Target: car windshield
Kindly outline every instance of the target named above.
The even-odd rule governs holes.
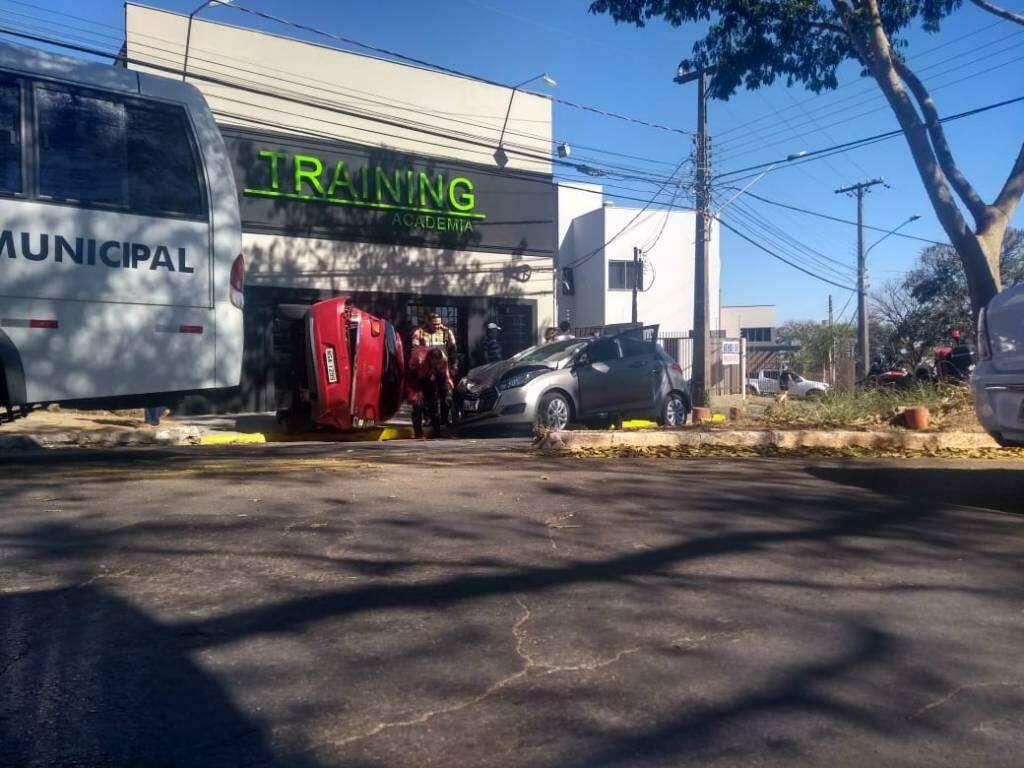
[[[515,355],[512,359],[520,363],[549,363],[563,358],[585,345],[586,340],[582,339],[570,338],[539,345],[527,349]]]

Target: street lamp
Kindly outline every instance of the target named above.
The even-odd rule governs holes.
[[[191,36],[193,18],[199,13],[211,5],[229,5],[235,0],[206,0],[191,13],[188,16],[186,40],[182,72],[182,80],[185,81],[187,74],[187,70],[189,55],[190,40]]]
[[[714,215],[716,219],[725,208],[766,175],[780,165],[786,162],[790,162],[800,158],[808,154],[807,151],[802,150],[788,155],[785,160],[775,162],[738,191],[722,205]]]
[[[891,235],[895,233],[900,229],[908,224],[920,219],[921,217],[915,214],[911,216],[901,224],[884,234],[877,240],[865,251],[864,256],[865,260],[870,251],[876,246]]]
[[[532,77],[512,87],[512,93],[511,93],[497,148],[493,156],[497,164],[500,168],[504,168],[508,162],[508,156],[503,147],[503,139],[506,131],[515,94],[519,89],[528,84],[537,80],[541,80],[547,87],[553,88],[557,86],[557,82],[547,73],[542,74]]]

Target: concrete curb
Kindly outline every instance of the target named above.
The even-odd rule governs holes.
[[[881,450],[891,449],[915,451],[997,449],[998,445],[988,434],[959,432],[939,433],[926,432],[823,430],[709,430],[679,429],[673,430],[630,431],[567,431],[559,434],[549,447],[562,448],[575,451],[593,448],[665,448],[680,447],[693,448],[710,447],[799,449],[804,448],[829,449],[859,448]]]
[[[43,448],[61,448],[84,447],[103,448],[137,446],[169,446],[196,445],[200,443],[203,434],[198,428],[190,426],[184,427],[160,428],[151,430],[137,429],[117,429],[62,431],[0,435],[0,450],[27,450]]]

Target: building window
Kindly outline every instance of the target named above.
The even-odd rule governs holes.
[[[741,337],[749,342],[761,342],[770,343],[772,340],[772,327],[753,327],[751,328],[741,328],[740,333]]]
[[[633,261],[619,260],[610,260],[608,263],[608,286],[609,290],[632,290],[636,284],[636,265]]]
[[[561,294],[567,296],[571,296],[575,295],[575,288],[574,271],[572,267],[566,267],[562,269]]]

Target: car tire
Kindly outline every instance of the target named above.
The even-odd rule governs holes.
[[[534,422],[537,430],[561,431],[568,427],[572,418],[572,408],[567,398],[559,393],[553,392],[544,395],[538,404]]]
[[[676,427],[685,425],[689,412],[688,404],[685,398],[677,392],[672,392],[666,397],[659,420],[660,425],[666,427]]]
[[[746,388],[746,392],[748,395],[755,396],[759,395],[757,388],[749,384]]]
[[[806,400],[816,401],[821,399],[825,394],[824,390],[818,389],[812,389],[807,392],[804,396]]]

